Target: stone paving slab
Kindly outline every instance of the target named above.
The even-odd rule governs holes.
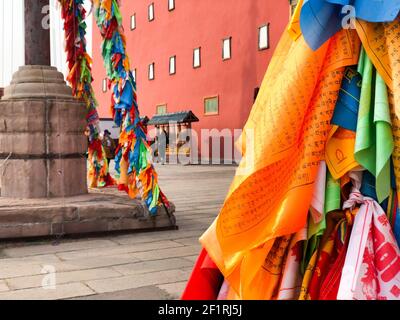
[[[184,270],[178,269],[170,270],[149,273],[145,274],[128,276],[117,278],[112,278],[99,280],[89,281],[85,282],[89,288],[98,293],[110,292],[123,290],[143,287],[152,285],[165,284],[186,281],[191,273],[191,269]]]
[[[110,268],[102,268],[96,269],[81,270],[69,272],[59,272],[54,274],[54,278],[57,284],[57,286],[61,284],[69,283],[86,281],[99,279],[121,277],[119,276],[123,275],[114,269]],[[12,290],[16,290],[34,288],[40,288],[45,275],[38,275],[34,276],[22,277],[7,279],[6,282],[8,287]]]
[[[9,266],[13,266],[36,264],[44,265],[57,263],[62,261],[54,254],[46,254],[42,255],[30,256],[24,257],[12,258],[8,258],[0,259],[0,269],[1,271],[1,267]]]
[[[177,247],[181,247],[184,245],[177,242],[169,240],[155,242],[145,243],[139,245],[121,245],[114,247],[105,248],[101,250],[97,248],[93,248],[91,249],[57,253],[57,255],[61,260],[65,261],[86,258],[106,256],[139,252],[148,252],[148,251],[164,249]]]
[[[57,245],[47,244],[30,245],[29,243],[23,246],[12,247],[6,248],[2,250],[2,254],[8,257],[23,257],[39,255],[50,253],[65,252],[95,248],[103,248],[112,246],[116,246],[116,243],[110,240],[102,239],[96,240],[84,240],[76,241],[62,242]]]
[[[10,291],[8,290],[10,290],[5,281],[4,280],[0,280],[0,292]]]
[[[105,299],[109,300],[118,299],[130,300],[151,299],[179,299],[190,275],[201,248],[198,239],[216,217],[223,203],[235,171],[235,167],[223,166],[157,166],[162,190],[176,205],[175,215],[180,229],[171,231],[117,234],[75,239],[67,238],[17,242],[0,242],[0,299],[80,299],[89,300]],[[56,290],[46,290],[41,287],[43,276],[44,267],[54,267],[56,272],[55,276],[57,283]],[[112,189],[103,189],[98,193],[117,192]]]
[[[188,256],[183,258],[193,263],[191,264],[194,265],[194,264],[197,260],[199,256],[197,255],[192,255],[194,256]]]
[[[38,288],[28,289],[22,290],[18,290],[7,292],[0,293],[0,300],[57,300],[70,298],[78,296],[85,296],[94,294],[94,292],[83,283],[71,283],[67,284],[58,285],[55,290],[50,289]]]
[[[192,262],[183,258],[169,258],[171,259],[156,260],[140,262],[129,264],[114,266],[113,269],[124,275],[132,275],[143,274],[174,269],[181,268],[189,268],[194,265]]]
[[[172,299],[180,299],[185,288],[187,283],[187,281],[182,281],[184,282],[177,282],[168,284],[160,285],[157,287],[167,292]]]
[[[34,275],[41,274],[43,269],[43,267],[39,264],[30,264],[24,263],[26,264],[5,265],[1,265],[1,260],[0,263],[0,279],[5,279],[19,277]]]
[[[190,238],[178,239],[174,240],[174,241],[180,244],[187,246],[199,245],[199,237],[194,237]]]
[[[175,298],[172,296],[165,290],[163,290],[158,287],[153,285],[154,286],[149,286],[138,288],[116,291],[107,293],[97,294],[87,296],[83,297],[73,298],[70,300],[150,300],[154,299],[165,300],[170,300]]]
[[[158,260],[171,258],[174,257],[183,257],[191,255],[193,255],[193,253],[199,253],[201,249],[201,245],[195,245],[193,246],[183,246],[181,247],[164,249],[145,252],[132,253],[131,255],[136,258],[143,261],[148,261],[156,259]]]
[[[169,231],[154,233],[134,234],[114,237],[113,240],[119,244],[123,245],[134,244],[139,244],[157,241],[166,240],[177,240],[195,237],[198,238],[199,234],[199,230],[187,230],[182,228],[175,231]]]
[[[65,261],[58,263],[53,264],[54,268],[59,272],[62,272],[91,269],[114,266],[139,262],[139,260],[131,254],[121,254],[119,255],[115,255],[87,258]],[[99,247],[99,252],[101,249]]]

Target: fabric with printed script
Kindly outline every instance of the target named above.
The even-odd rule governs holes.
[[[317,51],[312,51],[301,36],[295,43],[288,33],[284,33],[274,55],[262,84],[259,94],[244,130],[244,137],[247,130],[253,132],[255,141],[253,150],[247,144],[245,150],[254,154],[253,161],[242,161],[233,182],[224,205],[219,216],[210,228],[201,238],[201,242],[232,286],[243,299],[269,298],[263,295],[266,291],[261,287],[263,276],[268,277],[268,272],[262,267],[276,238],[298,232],[305,225],[320,161],[323,159],[325,142],[330,125],[330,120],[337,97],[345,66],[357,64],[359,49],[359,41],[353,30],[343,30]]]
[[[348,172],[359,166],[358,162],[354,159],[354,153],[358,112],[361,86],[361,77],[357,72],[356,67],[352,66],[347,68],[342,83],[337,104],[336,104],[332,120],[333,125],[328,138],[325,152],[326,162],[330,172],[335,180],[338,180]]]
[[[352,230],[353,216],[357,213],[357,209],[352,212],[345,212],[335,213],[340,215],[342,214],[346,217],[339,220],[336,225],[334,232],[331,235],[327,243],[333,241],[332,245],[333,247],[331,252],[327,253],[322,250],[319,257],[319,261],[314,272],[313,278],[311,279],[309,293],[312,300],[334,300],[336,299],[341,277],[343,267],[345,260],[348,244]],[[327,229],[327,234],[329,234],[329,226]]]
[[[394,149],[394,144],[392,132],[388,96],[386,85],[373,66],[367,54],[363,55],[364,61],[360,63],[360,70],[362,77],[362,84],[357,126],[357,131],[355,147],[355,157],[358,163],[359,163],[376,177],[376,191],[379,204],[389,197],[390,191],[390,169],[391,155]]]
[[[337,300],[400,300],[400,250],[394,236],[389,222],[385,213],[376,201],[371,198],[365,197],[360,193],[359,189],[361,185],[360,179],[360,175],[354,175],[353,179],[354,183],[352,191],[349,198],[344,204],[344,208],[353,209],[356,205],[360,205],[359,211],[355,218],[352,232],[340,282]]]
[[[396,180],[397,190],[400,191],[400,62],[398,58],[400,50],[400,21],[398,20],[388,23],[370,23],[363,21],[357,21],[356,25],[359,36],[368,55],[377,71],[388,87],[389,104],[392,124],[392,132],[394,140],[394,150],[392,156]]]
[[[316,179],[315,186],[313,193],[310,210],[314,223],[319,223],[324,218],[325,208],[325,201],[326,193],[325,195],[326,187],[327,169],[325,161],[321,161],[319,169],[317,175]]]
[[[295,300],[299,298],[302,280],[302,275],[300,270],[300,266],[302,254],[303,246],[302,246],[307,237],[307,228],[304,228],[298,232],[291,240],[285,261],[280,282],[279,287],[278,293],[276,299],[279,300]]]

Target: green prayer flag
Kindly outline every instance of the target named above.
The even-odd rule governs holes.
[[[113,8],[115,16],[117,20],[119,26],[123,25],[122,24],[122,15],[120,11],[119,6],[116,2],[117,1],[113,0]]]
[[[376,128],[376,139],[377,143],[376,148],[376,191],[379,203],[383,202],[389,196],[391,187],[390,180],[391,182],[390,171],[390,161],[391,155],[394,149],[394,141],[392,131],[389,107],[387,86],[384,81],[378,73],[376,77],[375,98],[374,121]]]
[[[394,144],[391,126],[387,87],[381,76],[377,73],[368,56],[364,53],[362,62],[360,58],[359,68],[363,77],[362,82],[361,94],[355,146],[355,160],[376,177],[376,190],[379,203],[383,202],[390,195],[390,158],[394,148]]]
[[[362,84],[357,126],[355,146],[355,160],[375,176],[375,164],[376,148],[373,118],[373,102],[372,84],[375,72],[371,61],[366,54],[364,57],[364,67],[361,73],[362,77]]]
[[[333,211],[338,210],[341,208],[341,193],[340,182],[332,177],[331,173],[327,169],[326,187],[325,194],[325,213],[328,213]]]

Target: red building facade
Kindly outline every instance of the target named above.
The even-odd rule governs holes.
[[[142,116],[147,116],[151,119],[157,113],[171,113],[186,110],[190,110],[199,118],[199,122],[193,124],[193,128],[200,134],[200,129],[241,129],[246,121],[268,65],[278,41],[289,20],[290,14],[289,0],[125,0],[121,3],[128,49],[137,84],[139,108]],[[101,41],[98,30],[94,26],[93,45],[95,89],[100,106],[99,111],[101,119],[111,119],[110,110],[110,91],[105,89],[105,70],[103,66],[100,49]]]

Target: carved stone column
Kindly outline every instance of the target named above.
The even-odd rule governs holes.
[[[44,65],[49,66],[51,62],[50,49],[50,29],[48,24],[49,20],[49,0],[25,0],[25,65]]]

